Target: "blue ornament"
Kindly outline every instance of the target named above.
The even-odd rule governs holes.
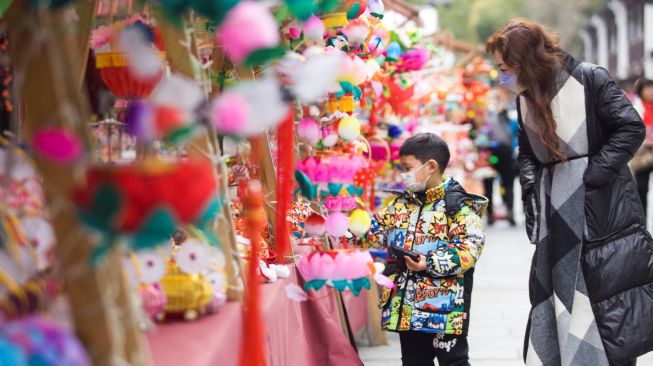
[[[392,60],[394,61],[398,60],[402,53],[402,51],[401,47],[398,42],[394,41],[389,44],[387,49],[386,50],[386,59]]]
[[[22,348],[17,345],[6,340],[0,337],[0,366],[27,366],[28,364],[27,359]]]
[[[388,128],[388,136],[393,139],[398,138],[403,132],[403,128],[400,126],[391,124]]]

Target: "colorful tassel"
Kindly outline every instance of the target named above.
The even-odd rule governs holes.
[[[286,120],[279,125],[277,137],[278,144],[277,163],[277,185],[276,194],[277,204],[275,234],[275,238],[277,249],[278,263],[284,263],[286,254],[290,246],[288,222],[286,218],[288,212],[292,204],[292,192],[294,165],[294,147],[295,143],[294,124],[294,115],[291,106]]]

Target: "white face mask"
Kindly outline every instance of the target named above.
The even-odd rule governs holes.
[[[420,167],[414,170],[405,173],[401,173],[401,178],[408,190],[415,192],[424,192],[426,189],[426,183],[432,175],[430,175],[422,182],[417,182],[416,176],[416,172],[420,170],[429,163],[425,163]]]

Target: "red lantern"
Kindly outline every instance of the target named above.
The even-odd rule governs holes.
[[[148,97],[156,87],[163,76],[163,72],[160,72],[152,78],[137,78],[131,72],[128,66],[128,59],[126,54],[119,52],[102,52],[96,54],[96,66],[100,71],[102,79],[112,93],[121,98],[141,98]]]

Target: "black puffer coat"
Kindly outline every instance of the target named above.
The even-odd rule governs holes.
[[[653,350],[653,241],[645,227],[644,214],[637,192],[637,187],[627,164],[643,142],[645,131],[642,121],[622,91],[618,88],[604,69],[586,63],[580,64],[570,59],[574,67],[581,67],[581,77],[585,92],[587,127],[589,147],[589,164],[584,179],[586,189],[585,202],[585,212],[587,227],[583,245],[583,269],[590,299],[604,347],[612,364],[619,365]],[[539,202],[532,197],[539,197],[537,178],[543,168],[531,152],[527,137],[522,128],[520,132],[520,178],[527,215],[527,227],[529,235],[533,240],[534,212],[539,212]]]

